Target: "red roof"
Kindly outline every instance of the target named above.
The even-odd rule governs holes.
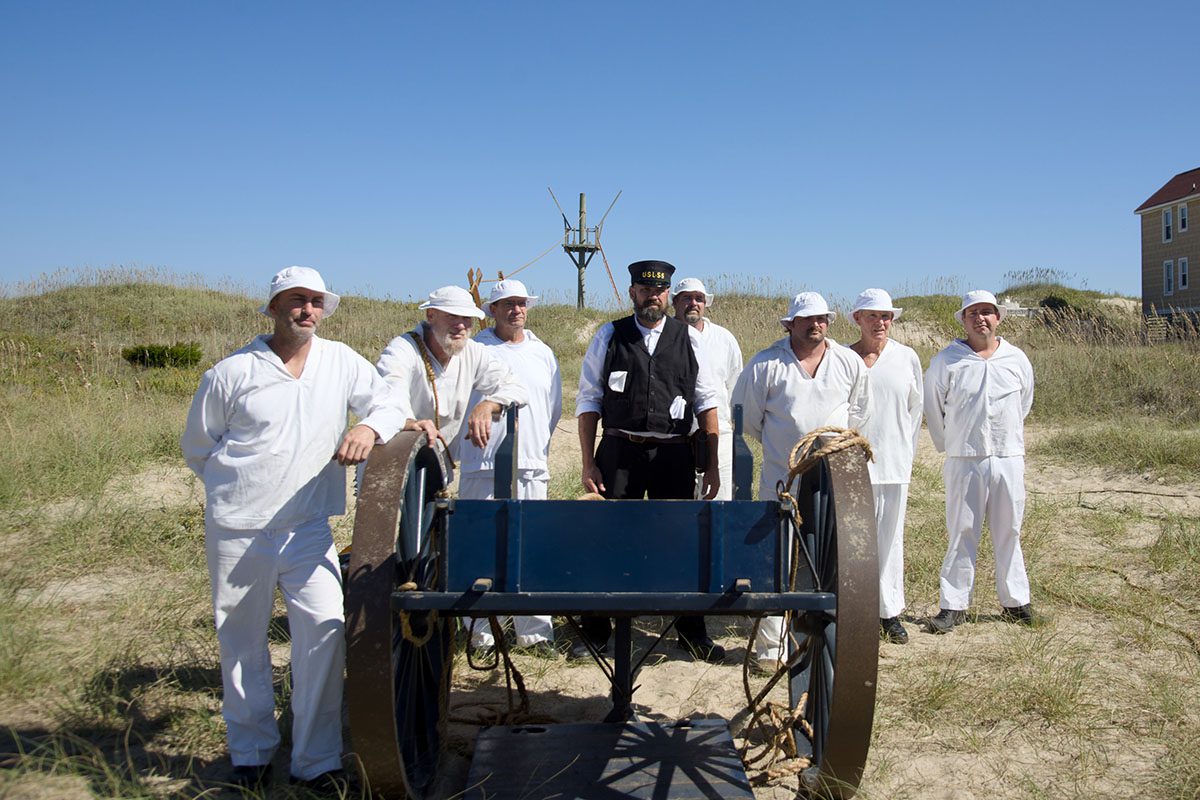
[[[1183,198],[1200,193],[1200,168],[1196,168],[1176,175],[1136,209],[1134,213],[1139,213],[1146,209],[1174,202]]]

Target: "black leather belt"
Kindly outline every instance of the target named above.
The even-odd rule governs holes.
[[[680,444],[689,442],[689,437],[685,436],[655,437],[632,434],[619,430],[604,430],[604,436],[611,436],[625,439],[636,444]]]

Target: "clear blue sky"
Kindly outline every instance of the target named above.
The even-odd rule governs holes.
[[[0,283],[10,285],[56,269],[138,264],[263,286],[276,269],[295,262],[320,268],[335,289],[403,299],[464,278],[467,267],[510,270],[542,253],[563,230],[548,184],[572,216],[583,191],[594,223],[619,189],[625,192],[605,223],[604,246],[623,292],[632,259],[666,258],[687,274],[786,292],[809,287],[843,299],[870,285],[922,291],[944,277],[996,289],[1007,271],[1046,266],[1074,274],[1091,288],[1140,293],[1140,241],[1134,208],[1174,174],[1200,165],[1200,108],[1195,67],[1200,4],[1079,2],[911,3],[512,3],[24,2],[0,0]],[[573,301],[575,271],[560,250],[520,274],[534,291]],[[598,256],[588,271],[589,301],[612,294]]]

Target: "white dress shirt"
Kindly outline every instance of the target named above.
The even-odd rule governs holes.
[[[703,330],[699,331],[704,344],[705,354],[714,377],[723,387],[717,407],[719,432],[723,434],[732,433],[731,401],[732,392],[743,368],[743,360],[739,344],[729,330],[706,319]]]
[[[348,409],[385,442],[406,424],[404,403],[360,355],[344,344],[315,337],[299,379],[293,376],[267,343],[271,335],[262,335],[206,371],[194,396],[181,443],[186,462],[205,484],[207,518],[221,527],[240,530],[285,527],[345,512],[345,468],[332,460],[348,427]]]
[[[869,416],[859,429],[871,444],[875,459],[868,464],[872,484],[909,483],[919,434],[923,407],[922,370],[919,358],[912,348],[889,339],[875,363],[867,369],[871,408]]]
[[[762,442],[763,462],[760,480],[760,498],[769,499],[774,497],[776,482],[787,477],[789,452],[803,436],[817,428],[830,425],[860,429],[867,418],[869,392],[865,366],[860,357],[827,337],[825,354],[812,377],[803,369],[790,344],[790,338],[786,336],[753,356],[747,364],[734,388],[733,403],[743,405],[744,435]]]
[[[527,328],[524,332],[524,340],[520,342],[504,342],[497,337],[493,328],[487,328],[475,336],[475,341],[488,348],[495,357],[508,365],[528,393],[528,403],[519,411],[518,470],[548,475],[548,460],[551,437],[562,414],[562,386],[558,363],[551,349]],[[465,475],[473,472],[494,470],[496,451],[507,434],[505,422],[500,421],[492,425],[489,441],[483,449],[464,441],[459,446],[461,471]],[[483,396],[476,390],[471,396],[468,406],[474,406]]]
[[[436,383],[438,417],[435,421],[446,442],[452,445],[451,454],[457,460],[460,456],[453,446],[470,407],[468,402],[474,389],[482,398],[506,406],[514,403],[524,406],[528,401],[528,393],[505,363],[493,357],[488,347],[469,339],[465,347],[444,366],[430,353],[430,360]],[[435,402],[422,357],[411,337],[404,334],[393,339],[383,351],[376,365],[378,372],[391,384],[406,403],[409,419],[433,419],[435,415]],[[420,321],[413,331],[422,337],[426,323]]]
[[[606,323],[600,327],[590,343],[582,363],[576,405],[576,416],[591,412],[601,414],[604,382],[603,369],[608,346],[614,331],[613,323]],[[714,376],[708,362],[704,347],[704,341],[699,332],[684,322],[698,366],[692,412],[697,415],[706,410],[717,407],[725,390]],[[635,322],[649,353],[653,354],[666,323],[665,317],[656,328],[646,328],[634,317]],[[650,437],[669,438],[671,434],[647,431],[624,431],[631,434]]]
[[[927,423],[934,447],[952,457],[1024,456],[1023,421],[1032,407],[1034,388],[1034,373],[1028,358],[1020,349],[1001,338],[995,352],[986,359],[974,352],[964,340],[957,339],[933,357],[925,378],[924,403]]]

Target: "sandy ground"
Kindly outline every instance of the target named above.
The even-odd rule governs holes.
[[[991,745],[965,741],[956,747],[954,733],[928,736],[928,741],[913,740],[911,730],[900,736],[888,730],[883,705],[907,688],[901,683],[908,667],[917,662],[971,663],[1025,632],[985,612],[969,628],[940,638],[920,631],[919,621],[936,611],[936,595],[932,604],[912,604],[904,619],[911,638],[909,645],[881,644],[875,740],[860,796],[911,796],[923,798],[995,798],[999,796],[1058,796],[1053,787],[1074,768],[1075,758],[997,719]],[[639,676],[635,701],[638,719],[662,721],[701,717],[733,718],[745,709],[742,661],[748,645],[749,625],[727,620],[709,619],[709,629],[728,650],[727,662],[718,666],[693,660],[664,641]],[[1026,484],[1033,495],[1080,505],[1153,516],[1166,512],[1200,516],[1200,497],[1190,485],[1165,486],[1141,476],[1127,476],[1030,457]],[[543,721],[597,721],[608,711],[607,682],[595,666],[564,661],[517,660],[527,678],[534,716]],[[1106,796],[1145,782],[1159,753],[1134,741],[1101,741],[1091,745],[1105,765],[1085,788],[1085,796]],[[462,671],[456,675],[453,717],[469,716],[504,707],[503,678],[499,674]],[[475,728],[458,724],[451,729],[451,750],[438,791],[448,796],[464,790]],[[1103,620],[1061,617],[1051,622],[1055,638],[1068,642],[1108,637]],[[573,421],[564,421],[553,443],[553,470],[578,470],[578,447]],[[1086,561],[1091,544],[1065,531],[1053,534],[1062,559]],[[1164,655],[1147,655],[1145,663],[1098,665],[1094,679],[1101,685],[1121,682],[1121,669],[1140,670]],[[797,781],[789,778],[755,790],[756,799],[778,800],[796,795]],[[665,620],[644,618],[635,637],[635,649],[647,648]],[[918,462],[940,472],[942,461],[925,432],[919,445]],[[1031,446],[1051,432],[1029,429]],[[786,701],[786,693],[777,687],[772,699]],[[755,692],[764,679],[751,676]],[[990,576],[980,575],[980,584],[989,584]],[[1128,534],[1140,535],[1135,524]]]
[[[874,742],[861,795],[867,797],[909,796],[903,787],[920,786],[916,796],[930,798],[1030,797],[1031,786],[1053,786],[1073,759],[996,720],[994,744],[954,747],[954,735],[934,737],[927,743],[889,734],[884,708],[889,698],[905,691],[903,676],[912,663],[934,660],[949,664],[968,663],[1022,633],[993,614],[982,614],[968,629],[938,638],[922,632],[919,621],[937,610],[935,606],[910,608],[904,619],[911,638],[907,646],[881,644],[878,701]],[[706,717],[733,718],[745,709],[742,663],[748,643],[749,626],[744,621],[713,618],[708,629],[729,651],[726,665],[700,663],[674,648],[668,636],[639,675],[635,703],[639,719],[662,721]],[[1145,478],[1030,459],[1027,483],[1032,494],[1150,515],[1166,512],[1200,515],[1200,497],[1193,486],[1156,484]],[[528,684],[535,718],[563,722],[600,720],[609,708],[608,685],[599,670],[590,664],[518,658]],[[1116,794],[1147,779],[1158,753],[1139,746],[1121,728],[1095,732],[1091,746],[1107,764],[1088,789],[1088,797]],[[456,673],[452,717],[465,717],[504,707],[504,684],[501,674],[464,671]],[[475,728],[456,724],[451,731],[451,750],[438,791],[448,797],[464,790]],[[573,420],[564,420],[553,442],[552,472],[579,472],[579,449]],[[1103,624],[1092,620],[1072,620],[1069,627],[1063,620],[1063,635],[1074,637],[1107,636]],[[777,800],[796,796],[795,778],[755,789],[755,798]],[[634,649],[646,649],[665,621],[649,617],[640,622]],[[940,471],[943,458],[923,431],[918,454],[919,463]],[[1081,562],[1087,560],[1086,545],[1064,532],[1057,537],[1065,548],[1076,548]],[[1031,445],[1051,432],[1032,429],[1027,432]],[[1120,681],[1119,670],[1130,665],[1111,665],[1112,675],[1103,680]],[[778,686],[771,699],[786,701],[786,693]],[[764,683],[761,676],[750,677],[754,692]]]
[[[1001,719],[993,723],[988,743],[958,740],[954,732],[934,729],[915,735],[910,725],[902,736],[889,729],[889,700],[909,690],[903,683],[911,665],[932,660],[969,671],[992,649],[1010,645],[1022,632],[988,615],[949,636],[935,637],[920,632],[919,619],[937,608],[916,607],[905,621],[911,640],[907,646],[881,645],[875,732],[862,797],[982,798],[1031,796],[1030,786],[1052,786],[1073,765],[1069,747],[1049,747],[1036,736],[1029,737]],[[640,720],[670,721],[688,718],[732,718],[745,708],[741,662],[746,650],[749,625],[732,617],[709,621],[709,631],[729,650],[725,665],[700,663],[675,648],[671,635],[641,670],[634,702]],[[1030,492],[1092,508],[1136,511],[1147,517],[1169,513],[1200,516],[1200,495],[1194,485],[1158,483],[1149,479],[1030,458],[1027,482]],[[591,664],[522,656],[517,659],[529,689],[532,713],[539,721],[600,721],[609,708],[607,681],[598,669]],[[1103,764],[1083,796],[1113,796],[1142,783],[1162,753],[1142,747],[1119,726],[1089,733],[1088,751]],[[199,487],[184,467],[157,466],[135,478],[122,481],[109,490],[137,509],[197,503]],[[471,672],[460,659],[451,696],[452,719],[474,719],[505,704],[504,680],[499,672]],[[435,797],[453,797],[464,790],[477,727],[453,723]],[[99,575],[95,580],[64,582],[44,589],[36,600],[45,602],[98,603],[121,586]],[[551,455],[551,474],[578,476],[580,461],[574,418],[561,421]],[[1170,658],[1159,653],[1142,658],[1128,652],[1097,668],[1100,679],[1120,682],[1123,672],[1170,666]],[[1084,616],[1052,622],[1064,642],[1112,635],[1102,620]],[[13,796],[42,797],[79,797],[80,781],[48,775],[46,781]],[[1066,531],[1051,534],[1069,563],[1087,562],[1089,545]],[[636,627],[635,648],[646,651],[665,622],[659,618],[643,618]],[[756,789],[755,798],[777,800],[795,796],[795,779]],[[941,459],[923,433],[917,460],[929,468],[940,469]],[[1130,525],[1130,537],[1152,537],[1146,526]],[[287,647],[274,645],[275,663],[286,664]],[[1049,432],[1030,430],[1031,443]],[[12,725],[16,708],[1,715]],[[774,699],[785,700],[784,691],[776,690]],[[755,691],[764,680],[753,676]],[[276,764],[287,764],[281,753]]]

